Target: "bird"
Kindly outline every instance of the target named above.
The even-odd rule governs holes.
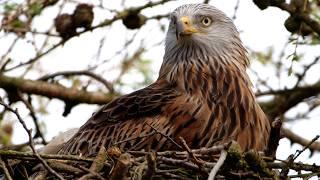
[[[97,110],[85,124],[81,126],[77,133],[60,148],[57,154],[70,154],[86,156],[95,156],[101,147],[109,148],[115,145],[124,151],[131,150],[151,150],[155,151],[168,150],[180,150],[182,145],[181,137],[190,148],[210,147],[235,140],[244,151],[252,149],[259,151],[265,150],[268,142],[270,130],[270,123],[267,117],[259,105],[252,89],[252,84],[246,70],[249,65],[248,53],[243,45],[233,21],[217,8],[208,4],[185,4],[175,9],[170,15],[168,28],[165,40],[165,51],[158,77],[155,82],[146,87],[131,93],[119,97]]]

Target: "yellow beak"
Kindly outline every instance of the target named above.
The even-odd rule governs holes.
[[[193,34],[193,33],[197,33],[198,31],[192,24],[192,23],[189,17],[185,16],[181,17],[177,22],[176,27],[176,36],[178,40],[181,36],[187,36]]]

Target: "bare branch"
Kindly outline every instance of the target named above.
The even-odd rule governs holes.
[[[295,16],[306,23],[308,25],[320,36],[320,26],[319,22],[318,22],[310,17],[310,15],[306,13],[298,13],[296,12],[294,7],[289,4],[284,2],[285,3],[275,3],[273,6],[277,7],[285,11],[286,11],[291,14],[295,14]]]
[[[272,93],[276,94],[275,98],[270,101],[260,103],[260,105],[273,121],[276,117],[283,114],[288,110],[295,106],[299,103],[303,101],[304,99],[312,97],[317,95],[320,94],[320,82],[318,82],[312,85],[302,87],[298,87],[294,89],[286,90],[281,90],[275,91]],[[262,95],[269,94],[271,93],[261,93],[257,95]]]
[[[63,180],[64,178],[56,172],[49,166],[45,160],[43,160],[36,150],[34,144],[34,142],[32,136],[32,129],[28,129],[25,123],[18,112],[17,108],[16,110],[12,109],[12,108],[1,101],[0,100],[0,104],[6,108],[4,109],[6,109],[15,114],[15,115],[18,119],[20,123],[23,127],[27,133],[29,138],[29,144],[33,152],[33,153],[45,168],[52,174],[58,178],[58,179]]]
[[[307,149],[317,140],[319,139],[320,135],[315,136],[306,146],[305,144],[305,147],[301,150],[297,151],[297,154],[293,157],[293,161],[294,160],[297,158]]]
[[[113,85],[102,77],[92,72],[86,70],[83,70],[79,71],[66,71],[58,72],[48,75],[43,76],[38,79],[39,80],[45,81],[49,79],[52,79],[58,76],[68,76],[83,75],[91,77],[96,80],[100,82],[108,89],[110,93],[114,93],[114,90]]]
[[[220,155],[219,159],[216,164],[212,169],[210,172],[208,179],[209,180],[214,180],[215,177],[217,173],[221,167],[223,165],[228,153],[227,152],[226,150],[222,150]]]
[[[13,180],[10,174],[8,169],[7,168],[5,163],[1,158],[0,156],[0,164],[2,168],[4,173],[7,180]]]
[[[170,141],[180,149],[182,149],[182,147],[170,137],[167,135],[158,130],[150,124],[146,123],[149,127],[150,127],[156,132],[166,138]]]
[[[78,90],[74,88],[67,88],[61,85],[57,84],[53,84],[41,81],[37,81],[20,78],[16,78],[3,75],[0,75],[0,87],[5,89],[10,88],[17,89],[23,93],[31,94],[40,95],[50,98],[55,98],[60,99],[66,101],[81,103],[94,104],[104,104],[110,102],[117,95],[105,94],[98,92],[89,92],[82,90]]]
[[[312,151],[320,151],[320,142],[314,142],[312,143],[308,146],[309,142],[310,144],[310,140],[304,138],[294,133],[290,130],[286,128],[282,128],[281,132],[282,132],[284,136],[290,140],[291,142],[300,144],[301,145],[307,147],[307,145],[309,150],[310,149]]]

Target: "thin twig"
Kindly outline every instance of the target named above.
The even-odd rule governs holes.
[[[217,173],[221,167],[223,165],[228,153],[227,152],[226,150],[222,150],[219,159],[216,164],[212,169],[210,172],[208,179],[209,180],[214,180],[215,177]]]
[[[167,135],[159,131],[150,124],[146,123],[148,126],[149,126],[155,131],[159,134],[163,136],[169,140],[174,144],[180,149],[182,149],[182,147],[170,137]]]
[[[42,57],[46,55],[61,45],[65,43],[62,41],[54,45],[50,48],[44,52],[31,59],[27,61],[14,66],[6,69],[2,71],[6,72],[19,68],[26,65],[31,64],[35,62]]]
[[[6,178],[8,179],[6,180],[13,180],[10,174],[8,169],[7,168],[5,163],[1,158],[0,156],[0,163]]]
[[[37,80],[47,81],[46,80],[54,78],[58,76],[68,76],[83,75],[88,76],[100,82],[108,89],[110,93],[114,93],[114,90],[113,85],[102,77],[92,72],[85,70],[82,70],[78,71],[66,71],[58,72],[51,74],[43,76]]]
[[[233,22],[236,18],[237,13],[239,8],[240,0],[237,0],[236,4],[234,8],[234,13],[232,17]]]
[[[183,145],[187,151],[190,157],[191,156],[192,158],[199,167],[200,169],[204,166],[203,165],[204,162],[198,159],[189,147],[186,142],[182,137],[179,137],[179,138],[181,141]]]
[[[15,110],[11,108],[11,107],[4,103],[0,101],[0,104],[6,108],[4,109],[6,109],[15,114],[15,115],[18,119],[18,120],[23,127],[27,133],[29,137],[29,145],[31,148],[34,154],[41,163],[48,171],[59,179],[62,180],[64,179],[61,175],[56,172],[48,165],[46,161],[42,159],[38,152],[37,152],[35,148],[33,139],[32,134],[32,129],[28,129],[25,123],[22,118],[18,112],[18,111],[16,108]]]
[[[320,135],[318,135],[314,137],[303,149],[298,151],[298,152],[293,158],[293,160],[297,160],[295,159],[297,158],[307,149],[318,139],[319,139]]]
[[[95,178],[102,180],[105,180],[105,178],[104,178],[99,174],[85,167],[79,165],[78,168],[79,166],[79,170],[80,169],[87,172],[88,173],[90,174],[87,174],[79,178],[78,180],[83,180]]]
[[[81,157],[80,156],[72,155],[62,155],[44,154],[40,154],[40,157],[44,159],[49,159],[64,160],[77,161],[82,162],[86,162],[91,163],[95,159],[91,158]],[[33,153],[16,151],[10,150],[0,150],[0,156],[2,156],[15,159],[21,159],[21,160],[25,159],[29,159],[36,158],[36,157]]]
[[[23,96],[23,94],[19,91],[17,91],[17,93],[20,99],[25,105],[29,111],[30,113],[30,115],[33,121],[35,126],[36,132],[34,136],[34,138],[40,137],[42,141],[42,144],[46,145],[47,143],[42,132],[41,131],[40,126],[38,122],[38,119],[35,112],[33,107],[31,103],[31,100],[30,102],[26,100]]]
[[[285,137],[289,139],[291,142],[300,144],[301,145],[305,147],[308,146],[308,148],[312,151],[320,151],[320,142],[313,142],[312,144],[308,145],[310,142],[310,140],[302,137],[297,134],[296,134],[290,130],[286,128],[282,128],[281,131]]]
[[[143,138],[151,136],[157,133],[157,131],[156,133],[155,131],[150,133],[144,134],[140,134],[139,136],[135,137],[128,138],[124,140],[118,141],[114,143],[113,142],[113,146],[126,142],[134,140],[141,138]]]

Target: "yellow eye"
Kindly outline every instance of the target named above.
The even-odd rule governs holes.
[[[208,17],[204,17],[201,22],[203,22],[201,23],[205,26],[210,26],[212,22],[212,20]]]

